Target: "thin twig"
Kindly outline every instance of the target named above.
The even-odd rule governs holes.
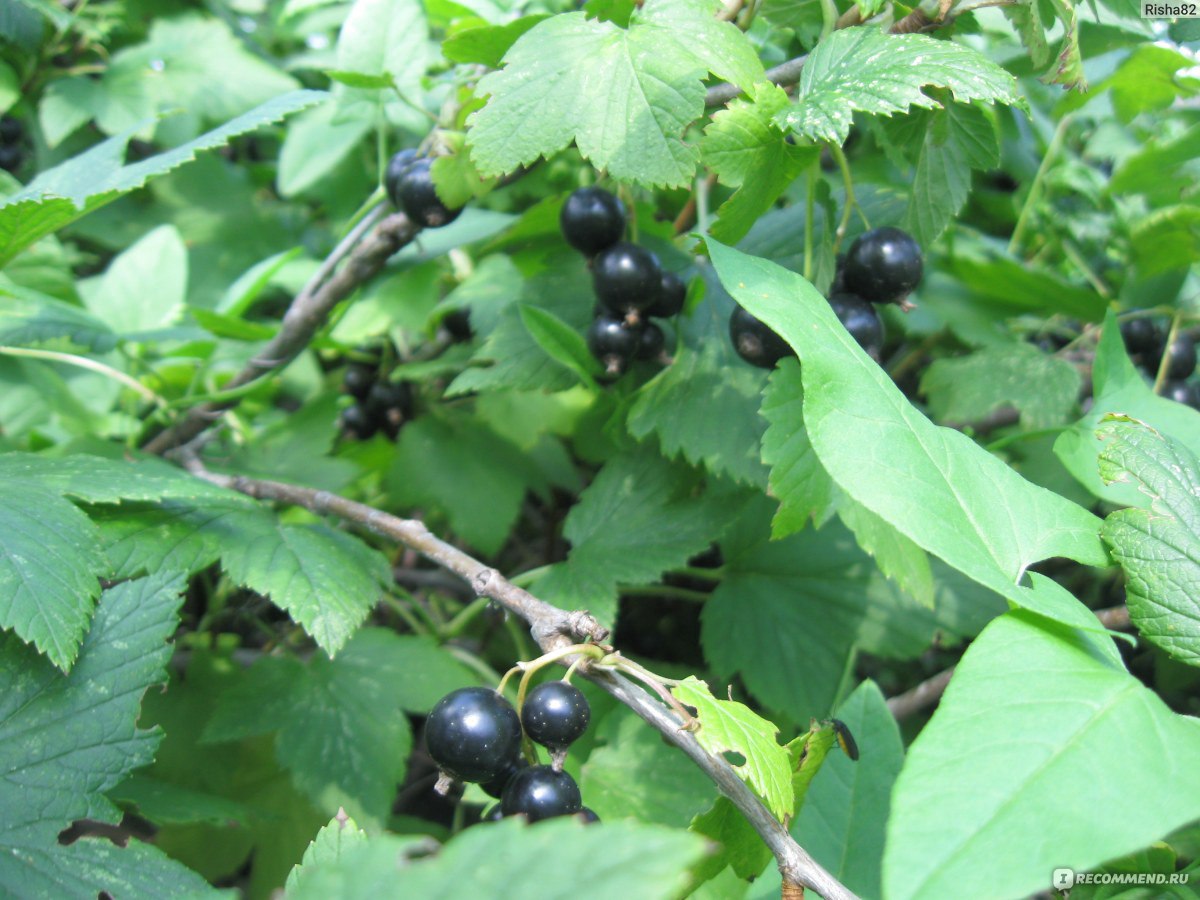
[[[544,651],[551,652],[581,641],[602,641],[608,633],[590,613],[565,611],[545,602],[508,581],[500,573],[436,537],[419,520],[403,519],[331,493],[278,482],[213,473],[192,453],[180,453],[184,465],[199,478],[259,499],[277,501],[303,507],[317,514],[330,514],[396,541],[462,577],[479,596],[488,596],[528,623],[533,637]],[[855,896],[799,846],[788,831],[742,781],[726,761],[708,752],[657,699],[625,678],[612,672],[583,666],[576,671],[627,706],[690,758],[738,808],[775,856],[785,885],[809,887],[828,900],[856,900]],[[562,662],[569,666],[574,660],[567,656]]]
[[[938,702],[950,681],[955,669],[951,667],[918,684],[913,688],[886,701],[889,710],[898,721],[902,720]]]
[[[765,71],[765,78],[775,84],[781,86],[798,83],[807,54],[787,61]],[[705,97],[705,107],[710,108],[722,106],[738,96],[742,92],[738,86],[727,83],[722,83],[709,88]]]
[[[284,316],[279,332],[224,388],[231,390],[284,367],[309,345],[335,305],[380,271],[391,256],[411,241],[418,231],[401,212],[390,215],[375,223],[385,209],[381,206],[363,218],[322,264],[321,269],[294,300]],[[156,436],[145,447],[147,452],[161,454],[187,443],[209,428],[215,419],[238,402],[236,397],[218,402],[204,403],[192,408],[181,420]],[[334,274],[334,269],[344,257],[346,263]]]

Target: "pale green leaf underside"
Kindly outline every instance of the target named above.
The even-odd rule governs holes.
[[[927,550],[980,583],[1023,605],[1026,601],[1018,582],[1030,564],[1051,556],[1062,556],[1095,566],[1109,561],[1099,538],[1100,521],[1085,509],[1029,482],[961,433],[934,425],[914,408],[887,376],[850,337],[819,293],[798,275],[769,262],[743,254],[710,240],[709,249],[723,284],[745,308],[769,325],[799,352],[804,389],[803,420],[794,427],[806,427],[816,455],[834,482],[851,497]]]
[[[650,185],[681,186],[690,182],[700,155],[695,147],[683,142],[683,129],[702,115],[704,107],[704,74],[707,70],[747,88],[763,74],[748,41],[732,25],[713,19],[716,4],[651,0],[632,17],[629,29],[586,17],[582,12],[561,14],[541,22],[517,40],[505,56],[503,69],[489,74],[479,81],[478,94],[490,97],[486,106],[471,116],[468,140],[473,161],[483,177],[502,175],[575,143],[583,156],[618,179]],[[598,84],[604,87],[601,99],[590,99]]]
[[[1097,432],[1104,442],[1099,461],[1101,477],[1106,481],[1126,481],[1136,484],[1151,497],[1150,509],[1126,509],[1111,513],[1104,522],[1102,536],[1127,576],[1127,601],[1131,617],[1141,634],[1176,658],[1193,665],[1200,665],[1200,463],[1195,454],[1178,441],[1131,420],[1102,423]]]
[[[796,106],[776,117],[780,124],[806,137],[840,143],[847,138],[855,110],[877,115],[889,115],[907,110],[911,106],[934,108],[942,106],[922,91],[926,85],[950,89],[958,102],[984,101],[1014,104],[1022,102],[1013,76],[975,50],[959,44],[922,35],[891,35],[869,26],[839,30],[820,42],[805,64],[799,84]]]
[[[102,795],[134,769],[150,763],[159,737],[136,728],[143,692],[164,679],[170,648],[167,642],[176,626],[181,580],[159,576],[117,586],[104,594],[73,670],[65,675],[12,635],[0,635],[0,684],[5,684],[0,709],[0,807],[5,813],[0,832],[0,895],[19,897],[92,898],[103,890],[114,896],[182,896],[208,892],[203,880],[155,849],[134,840],[124,850],[98,838],[62,846],[57,834],[77,819],[88,818],[115,824],[121,818],[118,809]]]
[[[895,786],[884,861],[884,895],[894,899],[1026,895],[1045,890],[1049,872],[1058,866],[1087,871],[1108,860],[1138,850],[1200,816],[1200,722],[1176,715],[1114,660],[1111,639],[1068,631],[1017,611],[992,623],[969,648],[930,723],[915,740]],[[1151,765],[1131,765],[1130,760],[1153,760]],[[1120,815],[1097,814],[1120,809]],[[1105,777],[1118,770],[1121,778]]]
[[[793,793],[790,764],[787,752],[775,739],[778,729],[744,705],[733,701],[715,699],[705,682],[690,676],[671,689],[673,694],[680,702],[697,710],[696,717],[700,723],[695,735],[700,744],[716,756],[733,751],[746,759],[744,763],[732,767],[764,801],[773,814],[781,820],[793,812]]]
[[[125,146],[141,126],[134,127],[41,174],[25,188],[0,205],[0,268],[5,265],[27,246],[90,212],[143,185],[151,178],[164,174],[194,159],[197,152],[223,145],[230,139],[319,102],[328,96],[322,91],[300,90],[279,96],[176,148],[135,163],[123,165]]]

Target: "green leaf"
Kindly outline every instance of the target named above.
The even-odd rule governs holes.
[[[108,326],[80,308],[17,286],[0,287],[3,306],[0,310],[0,345],[23,347],[60,343],[104,353],[116,346],[116,337]]]
[[[1108,557],[1099,539],[1099,520],[1083,508],[1027,481],[960,432],[935,426],[915,409],[892,382],[845,331],[822,296],[804,279],[771,263],[742,254],[709,239],[709,250],[721,280],[739,302],[788,341],[799,352],[804,388],[803,421],[819,461],[842,490],[932,554],[1018,604],[1028,603],[1018,582],[1030,564],[1051,556],[1062,556],[1091,565],[1106,565]]]
[[[337,45],[337,68],[342,71],[375,76],[389,75],[401,92],[417,91],[431,56],[428,27],[423,6],[418,0],[354,0],[339,34]]]
[[[920,390],[928,397],[930,410],[935,419],[944,422],[970,423],[978,421],[999,408],[1010,406],[1019,410],[1022,427],[1029,429],[1047,428],[1064,423],[1075,406],[1079,395],[1080,377],[1077,369],[1067,361],[1042,352],[1031,344],[1022,342],[990,346],[964,357],[935,360],[922,375]]]
[[[690,181],[700,154],[681,139],[683,130],[704,113],[703,73],[707,71],[747,89],[762,77],[762,68],[748,40],[734,25],[713,18],[720,4],[714,1],[650,0],[631,17],[628,30],[609,22],[586,18],[583,12],[556,15],[536,25],[515,42],[504,58],[505,67],[480,79],[477,94],[491,98],[485,107],[470,116],[468,141],[475,164],[484,177],[503,175],[544,156],[549,157],[574,141],[584,157],[617,179],[649,185],[682,186]],[[581,103],[580,99],[593,84],[605,84],[606,103]]]
[[[778,728],[742,704],[729,700],[718,700],[713,697],[706,682],[690,676],[671,688],[672,694],[683,704],[695,709],[699,726],[694,733],[699,743],[711,753],[730,759],[726,754],[740,755],[745,761],[740,764],[732,764],[732,768],[764,801],[771,812],[781,821],[792,813],[793,799],[790,762],[786,750],[775,741]]]
[[[667,568],[685,564],[689,558],[708,547],[714,535],[721,530],[727,510],[723,497],[693,497],[694,478],[691,473],[666,461],[652,446],[611,457],[568,513],[562,534],[572,545],[566,561],[554,565],[536,586],[537,594],[574,609],[586,608],[605,621],[613,621],[618,584],[644,585],[656,581]]]
[[[1109,637],[1075,632],[1016,610],[992,623],[967,650],[932,719],[913,743],[893,791],[883,869],[884,895],[893,898],[964,896],[1023,896],[1047,889],[1048,873],[1060,866],[1085,872],[1115,857],[1138,850],[1200,816],[1200,771],[1193,763],[1200,751],[1200,722],[1176,715],[1152,692],[1121,668]],[[1095,811],[1120,809],[1121,816],[1098,816]],[[1096,777],[1110,771],[1121,771],[1121,778]]]
[[[82,282],[80,288],[88,309],[120,335],[163,328],[177,321],[184,307],[188,268],[187,250],[181,236],[174,226],[165,225],[154,229],[116,257],[103,275],[97,279]]]
[[[1186,269],[1200,261],[1200,206],[1182,204],[1156,210],[1138,219],[1133,228],[1131,237],[1140,275],[1149,276],[1177,269]]]
[[[224,145],[231,139],[321,101],[327,96],[324,92],[301,90],[281,95],[209,132],[174,149],[128,165],[121,165],[126,145],[139,128],[132,128],[39,175],[21,191],[7,198],[0,207],[0,268],[30,244],[143,185],[149,180],[193,160],[199,151]]]
[[[366,843],[368,834],[361,829],[353,819],[345,815],[343,811],[339,811],[338,815],[321,829],[305,851],[302,859],[288,875],[285,890],[288,894],[300,889],[312,869],[323,865],[336,864],[348,850]]]
[[[581,770],[580,787],[588,805],[606,823],[624,819],[680,827],[712,803],[715,789],[711,781],[695,766],[681,765],[677,750],[664,742],[659,734],[638,717],[623,712],[605,717],[596,738],[604,743],[589,755]]]
[[[437,157],[432,166],[432,172],[438,197],[450,208],[458,208],[464,206],[472,200],[483,197],[496,187],[496,179],[483,178],[476,169],[465,147],[465,136],[460,133],[443,133],[442,140],[455,148],[454,154]]]
[[[862,505],[843,495],[838,502],[838,513],[842,521],[853,533],[860,548],[874,559],[882,573],[896,582],[898,586],[921,605],[932,609],[934,605],[934,589],[932,572],[928,556],[922,549],[896,528]]]
[[[290,122],[280,153],[277,182],[280,193],[285,197],[292,197],[317,185],[357,148],[371,129],[371,119],[364,117],[354,117],[339,121],[337,103],[330,99],[317,108],[307,111]]]
[[[836,499],[836,487],[816,456],[803,423],[803,388],[799,364],[785,359],[773,372],[762,402],[760,413],[770,424],[763,436],[762,461],[770,467],[770,494],[780,502],[772,524],[773,537],[781,538],[804,528],[810,518],[817,522],[823,521]]]
[[[855,762],[836,750],[827,757],[818,776],[813,781],[791,829],[795,839],[848,888],[864,897],[881,896],[880,875],[892,788],[904,760],[904,745],[896,722],[875,682],[865,681],[839,707],[834,714],[849,728],[859,746],[860,758]]]
[[[1140,113],[1161,111],[1170,107],[1177,97],[1195,95],[1200,89],[1200,79],[1180,74],[1181,70],[1191,70],[1192,64],[1188,58],[1174,49],[1148,44],[1136,48],[1104,84],[1111,90],[1114,110],[1122,121],[1129,122]]]
[[[811,529],[783,540],[755,542],[744,548],[726,547],[726,574],[703,608],[701,637],[706,659],[724,679],[736,673],[751,693],[768,708],[796,721],[829,714],[859,644],[891,658],[917,655],[929,645],[935,627],[932,612],[891,587],[844,527],[832,522],[815,531]]]
[[[101,588],[97,578],[108,573],[110,565],[99,548],[96,527],[74,506],[40,485],[23,483],[7,478],[0,480],[0,626],[36,648],[64,671],[72,666]]]
[[[1133,485],[1120,482],[1105,485],[1099,474],[1096,461],[1105,447],[1095,433],[1102,420],[1109,414],[1125,415],[1136,419],[1190,447],[1200,447],[1200,413],[1183,404],[1155,395],[1127,356],[1115,317],[1110,315],[1105,324],[1093,363],[1093,404],[1088,413],[1056,439],[1054,453],[1077,480],[1096,496],[1108,502],[1122,506],[1147,507],[1150,499]]]
[[[922,35],[890,35],[869,26],[838,30],[819,43],[802,70],[796,106],[776,116],[779,124],[809,138],[843,143],[848,136],[854,110],[882,116],[905,111],[911,106],[938,108],[942,105],[922,91],[925,86],[948,88],[959,103],[978,101],[1022,104],[1014,78],[976,50],[944,40],[938,40]]]
[[[1106,301],[1096,291],[1070,283],[1054,273],[1014,258],[996,253],[981,257],[964,253],[955,255],[948,263],[948,272],[967,287],[973,298],[1002,310],[1025,311],[1041,316],[1054,312],[1092,322],[1102,321],[1107,307]]]
[[[599,389],[594,378],[602,374],[602,368],[588,349],[586,341],[580,333],[552,313],[534,306],[522,304],[518,307],[522,322],[536,342],[549,356],[575,373],[584,384],[593,389]]]
[[[1057,16],[1063,27],[1063,34],[1059,50],[1051,70],[1044,78],[1049,84],[1061,84],[1066,90],[1086,90],[1087,87],[1079,44],[1077,16],[1073,0],[1050,0],[1049,4]],[[1040,9],[1031,11],[1032,16],[1041,16]]]
[[[1200,123],[1178,134],[1151,139],[1129,156],[1125,157],[1115,169],[1108,186],[1109,193],[1115,194],[1150,193],[1163,184],[1165,178],[1175,174],[1180,167],[1195,160],[1195,153],[1193,148],[1200,139]]]
[[[378,601],[383,585],[391,583],[390,568],[382,555],[368,549],[357,539],[321,526],[287,525],[272,521],[270,527],[244,533],[241,542],[233,542],[222,547],[222,566],[235,581],[267,596],[305,630],[328,655],[332,656],[342,648]]]
[[[689,830],[706,837],[721,845],[721,852],[706,859],[701,870],[697,872],[697,877],[714,876],[728,865],[738,877],[744,879],[753,879],[759,876],[772,858],[771,851],[743,815],[724,795],[718,797],[711,809],[693,819]]]
[[[548,14],[533,14],[523,16],[503,25],[487,25],[462,30],[447,38],[442,44],[442,53],[452,62],[465,64],[474,63],[481,64],[493,69],[500,67],[502,59],[519,37],[547,18]]]
[[[981,106],[952,103],[930,114],[917,162],[912,187],[912,202],[904,225],[922,246],[931,245],[964,206],[970,190],[972,169],[990,169],[999,164],[999,146],[995,124]]]
[[[0,784],[0,804],[6,819],[0,838],[0,893],[16,897],[94,898],[100,891],[122,896],[187,896],[213,893],[200,877],[165,857],[161,851],[137,841],[122,849],[104,840],[84,839],[68,845],[59,844],[58,834],[75,821],[84,818],[117,824],[121,812],[103,796],[132,770],[151,761],[160,736],[136,728],[143,695],[148,688],[163,681],[170,650],[168,642],[177,624],[182,582],[171,576],[157,576],[116,586],[105,593],[71,674],[65,676],[12,635],[0,635],[0,681],[5,687],[0,714],[0,768],[7,774]]]
[[[532,828],[514,819],[467,829],[456,836],[435,856],[411,860],[414,840],[384,834],[345,851],[337,861],[313,865],[307,877],[288,895],[290,900],[326,900],[331,897],[403,896],[408,897],[495,897],[500,885],[504,896],[538,900],[569,896],[578,891],[581,874],[625,900],[668,900],[681,894],[688,881],[687,869],[705,853],[702,840],[685,832],[618,820],[596,829],[569,818],[545,821]]]
[[[664,452],[745,484],[763,486],[766,474],[759,458],[759,443],[765,428],[754,408],[762,389],[762,374],[729,359],[729,354],[715,335],[696,349],[686,345],[676,355],[673,362],[641,388],[629,411],[627,428],[639,441],[655,435]],[[720,422],[722,427],[714,428],[713,422]]]
[[[1102,423],[1097,432],[1105,446],[1099,458],[1100,473],[1105,482],[1121,481],[1138,485],[1150,498],[1150,508],[1117,510],[1106,518],[1101,535],[1127,576],[1126,594],[1130,615],[1142,636],[1191,666],[1200,664],[1200,464],[1195,454],[1181,443],[1136,421],[1126,419]]]
[[[741,239],[802,171],[817,160],[820,150],[814,146],[799,146],[786,141],[784,132],[774,125],[774,117],[789,106],[788,96],[780,87],[767,83],[755,85],[752,101],[734,100],[726,110],[717,113],[707,128],[700,147],[703,160],[715,172],[722,183],[739,188],[718,210],[718,218],[710,230],[713,235],[724,242],[733,243]]]
[[[317,655],[306,666],[289,659],[261,659],[238,684],[223,694],[205,732],[205,741],[221,742],[276,731],[276,752],[279,760],[318,807],[346,807],[356,815],[378,822],[385,821],[412,747],[412,735],[402,709],[400,685],[408,674],[403,644],[397,636],[383,629],[361,629],[333,660]]]
[[[215,795],[182,787],[139,772],[134,774],[106,793],[108,799],[124,808],[133,808],[144,818],[157,824],[181,824],[205,822],[222,827],[246,825],[250,811],[244,804]]]

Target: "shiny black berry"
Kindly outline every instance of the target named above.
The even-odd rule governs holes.
[[[431,228],[444,226],[458,217],[462,209],[448,209],[438,196],[434,184],[431,171],[433,160],[427,157],[418,157],[399,176],[395,197],[397,204],[413,222],[423,227]]]
[[[340,415],[340,422],[343,431],[354,438],[365,441],[375,434],[379,427],[379,419],[360,404],[356,404],[343,410]]]
[[[470,340],[473,334],[470,322],[470,310],[466,308],[458,308],[449,312],[442,318],[441,323],[454,342],[464,342]]]
[[[579,789],[573,778],[566,772],[556,771],[551,767],[538,765],[527,768],[519,772],[509,781],[501,799],[501,808],[505,816],[523,814],[532,822],[556,816],[571,815],[582,811],[582,803]]]
[[[376,367],[360,363],[351,363],[347,367],[343,377],[343,385],[348,394],[360,400],[365,399],[376,380]]]
[[[377,414],[382,414],[389,410],[396,410],[405,418],[411,418],[413,411],[413,396],[411,384],[405,381],[393,382],[382,381],[374,383],[369,389],[365,404],[367,409]]]
[[[867,232],[856,239],[847,252],[844,267],[844,283],[847,290],[873,303],[901,302],[919,283],[923,273],[923,259],[921,251],[915,240],[903,230],[892,227],[883,227]]]
[[[620,242],[598,254],[593,262],[593,284],[596,297],[604,307],[614,314],[623,315],[628,312],[647,310],[657,302],[661,288],[662,273],[658,259],[652,252],[632,243]]]
[[[462,781],[485,782],[498,777],[518,753],[522,738],[520,719],[510,703],[495,691],[484,687],[469,687],[454,691],[439,700],[430,713],[426,724],[425,739],[430,755],[441,770]]]
[[[481,787],[488,795],[498,799],[502,797],[503,792],[511,778],[518,772],[530,765],[520,754],[510,760],[502,772],[491,780],[481,783]]]
[[[792,353],[790,346],[767,326],[739,305],[730,317],[730,338],[737,353],[745,361],[762,368],[773,368],[777,362]]]
[[[660,318],[668,318],[678,315],[683,309],[686,300],[687,286],[685,282],[673,273],[664,272],[661,280],[660,291],[656,300],[646,311],[648,315]]]
[[[521,722],[528,737],[535,742],[552,750],[565,749],[584,733],[590,720],[590,707],[584,695],[578,688],[564,681],[557,680],[542,683],[529,692],[520,711]]]
[[[1166,381],[1162,387],[1162,396],[1196,409],[1200,409],[1200,391],[1194,383],[1180,380]]]
[[[384,185],[386,193],[393,204],[399,208],[402,204],[399,198],[399,189],[402,176],[415,161],[418,157],[417,150],[411,149],[401,149],[391,157],[387,165],[384,176]]]
[[[588,329],[586,336],[587,344],[594,357],[604,365],[607,375],[618,375],[624,372],[630,362],[635,358],[641,343],[641,328],[629,326],[623,318],[602,314],[595,319]]]
[[[878,359],[882,352],[885,334],[883,323],[874,306],[856,295],[847,293],[835,293],[828,298],[831,307],[842,324],[860,346],[873,358]]]
[[[593,186],[575,190],[565,202],[560,215],[560,225],[564,238],[572,247],[589,256],[594,255],[618,242],[623,235],[626,221],[626,210],[620,199],[608,191]]]
[[[1171,379],[1186,379],[1195,371],[1197,364],[1197,352],[1194,339],[1189,334],[1179,333],[1166,351],[1167,359],[1166,378]]]
[[[1153,319],[1145,317],[1139,317],[1126,320],[1120,323],[1119,329],[1129,356],[1139,356],[1143,355],[1157,360],[1161,354],[1165,343],[1165,336],[1160,327]]]
[[[642,326],[638,347],[635,355],[636,359],[652,361],[658,359],[662,353],[665,346],[665,336],[661,328],[653,322],[647,322]]]

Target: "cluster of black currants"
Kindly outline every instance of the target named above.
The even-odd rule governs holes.
[[[381,430],[392,442],[396,439],[402,424],[413,417],[415,409],[412,385],[405,381],[394,382],[387,379],[377,363],[350,362],[343,375],[343,388],[356,402],[340,411],[341,430],[347,435],[359,440],[367,440]]]
[[[666,344],[661,326],[647,318],[672,318],[682,311],[686,297],[686,284],[673,273],[664,271],[655,253],[623,239],[626,222],[626,209],[619,198],[600,187],[579,188],[569,196],[561,211],[560,225],[565,240],[589,259],[597,302],[594,320],[586,334],[588,347],[610,377],[622,374],[635,359],[652,360],[660,357]]]
[[[16,171],[24,157],[24,131],[21,121],[13,116],[6,115],[0,118],[0,168],[12,173]]]
[[[395,206],[403,211],[411,222],[423,228],[434,228],[444,226],[455,220],[461,212],[461,208],[449,209],[437,195],[432,175],[433,158],[422,156],[414,149],[404,149],[393,155],[389,161],[384,176],[384,186],[389,198]]]
[[[1200,410],[1200,386],[1190,379],[1195,372],[1197,364],[1196,338],[1188,332],[1178,332],[1168,347],[1168,332],[1159,321],[1147,316],[1139,316],[1122,321],[1120,331],[1130,358],[1148,379],[1154,380],[1165,357],[1166,377],[1162,389],[1162,395]]]
[[[425,741],[429,754],[444,775],[460,781],[478,783],[485,792],[501,801],[483,814],[485,822],[519,814],[531,822],[553,817],[579,814],[587,822],[599,821],[595,813],[583,806],[578,784],[561,766],[568,747],[584,733],[590,720],[590,707],[581,691],[564,680],[544,682],[528,692],[519,714],[499,692],[485,687],[464,687],[445,696],[431,710],[425,728]],[[552,765],[530,764],[521,752],[524,736],[551,751]]]
[[[923,255],[914,238],[902,230],[894,227],[881,227],[865,233],[855,240],[841,260],[827,300],[840,321],[855,340],[877,362],[882,352],[885,335],[884,326],[876,309],[879,304],[896,303],[903,309],[912,308],[906,298],[919,285],[923,272]],[[762,368],[773,368],[778,361],[792,354],[791,347],[765,324],[738,305],[730,318],[730,337],[736,351],[743,360]]]

